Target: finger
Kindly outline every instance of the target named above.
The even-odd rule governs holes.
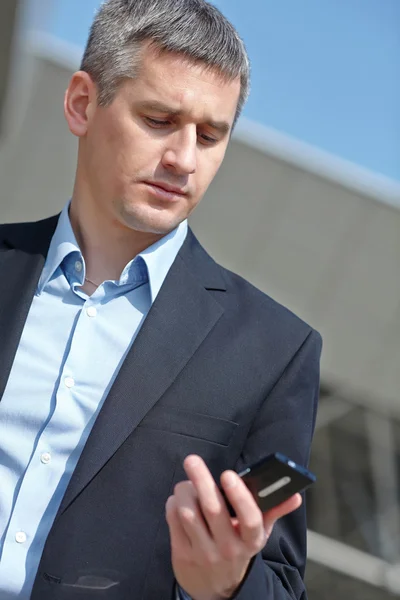
[[[264,525],[267,528],[271,528],[278,519],[296,510],[300,507],[302,503],[302,499],[301,495],[297,493],[282,503],[268,511],[263,515]]]
[[[196,491],[199,505],[211,533],[217,545],[223,544],[225,546],[237,542],[237,535],[235,530],[232,525],[231,519],[224,500],[213,477],[204,461],[199,456],[191,455],[184,460],[184,467],[186,472]]]
[[[252,494],[240,477],[234,471],[225,471],[221,476],[221,483],[226,495],[236,514],[240,536],[242,540],[250,552],[254,554],[261,550],[265,544],[266,539],[262,514]]]
[[[171,547],[172,551],[179,555],[187,555],[190,551],[192,547],[190,540],[185,531],[179,518],[177,510],[176,498],[174,496],[170,496],[166,503],[166,518],[170,533]]]
[[[201,513],[197,499],[196,493],[191,482],[180,482],[175,486],[174,495],[176,502],[177,513],[181,524],[194,549],[202,551],[206,553],[213,553],[215,550],[215,546],[203,517]]]

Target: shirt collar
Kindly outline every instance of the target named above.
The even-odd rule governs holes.
[[[56,271],[61,265],[64,259],[71,254],[76,253],[76,260],[82,260],[82,256],[71,225],[68,212],[70,202],[68,202],[61,213],[54,233],[50,244],[49,249],[45,263],[37,288],[37,293],[40,294],[51,279]]]
[[[151,301],[153,303],[160,290],[161,287],[186,237],[188,229],[187,220],[183,220],[175,229],[155,243],[140,253],[139,255],[144,261],[147,267],[150,287]]]
[[[186,237],[188,228],[187,220],[184,220],[177,228],[143,251],[126,265],[120,277],[119,284],[124,285],[129,284],[133,279],[138,278],[138,270],[142,271],[143,263],[147,271],[152,304],[158,294],[167,274],[173,263]],[[37,294],[40,294],[67,257],[72,261],[82,261],[82,271],[77,275],[79,279],[79,285],[83,284],[85,273],[85,267],[84,260],[72,228],[69,216],[69,208],[70,202],[68,202],[62,211],[52,238],[43,270],[37,288]]]

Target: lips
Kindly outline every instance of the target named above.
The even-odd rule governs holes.
[[[181,201],[187,197],[187,193],[181,188],[169,185],[162,182],[156,182],[144,181],[143,183],[146,187],[149,193],[155,198],[163,203],[175,203]]]
[[[183,196],[187,193],[181,188],[173,186],[170,185],[162,182],[154,182],[146,181],[145,183],[148,185],[152,186],[161,190],[169,193]]]

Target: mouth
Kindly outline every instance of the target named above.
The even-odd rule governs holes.
[[[155,182],[143,181],[144,185],[155,195],[159,198],[166,200],[175,201],[179,200],[187,196],[187,192],[186,192],[181,188],[171,186],[162,182]]]

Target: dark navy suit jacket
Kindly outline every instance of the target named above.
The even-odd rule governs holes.
[[[305,466],[308,462],[318,399],[321,340],[320,335],[296,316],[238,276],[219,266],[206,252],[190,231],[125,361],[97,419],[62,502],[44,549],[31,598],[36,600],[172,600],[175,582],[171,565],[168,528],[165,518],[165,503],[177,482],[186,478],[182,465],[184,457],[193,452],[203,457],[216,479],[227,468],[239,469],[269,453],[279,451]],[[33,223],[0,226],[0,392],[2,396],[55,226],[57,217]],[[306,533],[305,506],[279,521],[262,554],[255,557],[236,600],[306,600],[303,578],[306,558]]]

